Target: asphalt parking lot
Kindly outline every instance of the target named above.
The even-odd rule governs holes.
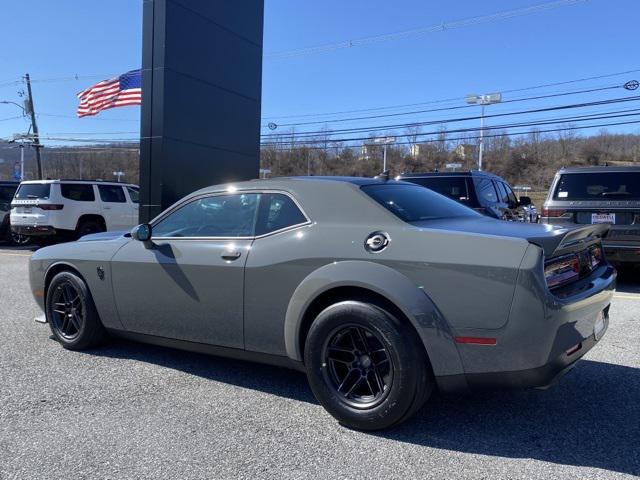
[[[394,430],[371,435],[342,428],[316,403],[303,374],[283,369],[119,341],[89,352],[67,352],[49,337],[49,327],[32,322],[39,312],[29,292],[27,277],[29,250],[0,247],[0,479],[52,478],[216,478],[404,478],[543,478],[630,478],[640,474],[640,273],[624,271],[610,312],[612,324],[604,338],[561,383],[546,391],[485,392],[459,398],[433,398],[413,420]]]

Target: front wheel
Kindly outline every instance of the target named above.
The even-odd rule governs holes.
[[[96,346],[106,338],[106,332],[100,320],[92,298],[85,282],[78,276],[71,272],[61,272],[53,278],[47,291],[46,300],[46,316],[52,332],[54,336],[64,348],[72,350],[80,350]]]
[[[341,423],[350,427],[363,430],[378,430],[396,425],[412,416],[424,403],[433,389],[434,383],[424,347],[411,327],[378,306],[357,301],[346,301],[330,306],[319,314],[312,325],[308,334],[304,354],[308,378],[314,394],[323,407]]]

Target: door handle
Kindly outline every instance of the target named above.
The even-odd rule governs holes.
[[[239,251],[226,251],[221,254],[221,258],[228,261],[232,261],[237,259],[241,257],[241,252]]]

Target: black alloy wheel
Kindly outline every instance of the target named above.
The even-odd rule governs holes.
[[[365,327],[357,325],[350,325],[345,327],[340,327],[334,334],[330,336],[324,347],[322,356],[328,368],[324,370],[328,384],[333,386],[337,395],[348,405],[355,408],[371,408],[381,403],[389,393],[393,381],[394,371],[393,364],[381,339],[372,331]]]
[[[107,333],[100,319],[91,295],[87,285],[79,275],[71,271],[63,271],[54,276],[47,288],[45,305],[46,317],[54,337],[64,348],[72,350],[81,350],[98,345],[107,337]]]
[[[329,306],[320,312],[311,325],[304,346],[304,364],[312,391],[323,407],[343,425],[362,430],[377,430],[391,427],[405,421],[418,411],[430,395],[435,385],[426,350],[416,332],[406,319],[401,319],[382,306],[362,300],[345,300]]]
[[[56,286],[55,290],[51,292],[52,314],[51,322],[53,327],[58,333],[63,338],[68,341],[73,341],[79,336],[85,321],[85,317],[86,307],[79,291],[70,281],[62,282]]]

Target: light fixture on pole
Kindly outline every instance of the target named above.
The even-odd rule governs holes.
[[[498,103],[502,101],[502,93],[494,93],[481,95],[471,94],[467,95],[466,100],[467,104],[480,104],[481,108],[480,127],[479,147],[478,164],[478,170],[482,171],[482,165],[484,145],[484,109],[486,105]]]
[[[383,172],[388,170],[387,169],[387,146],[396,142],[396,138],[394,137],[378,137],[380,138],[376,138],[372,141],[376,144],[382,144],[383,146]]]
[[[114,170],[113,175],[117,177],[117,182],[120,183],[121,181],[121,177],[125,175],[125,173],[121,171],[115,171]]]

